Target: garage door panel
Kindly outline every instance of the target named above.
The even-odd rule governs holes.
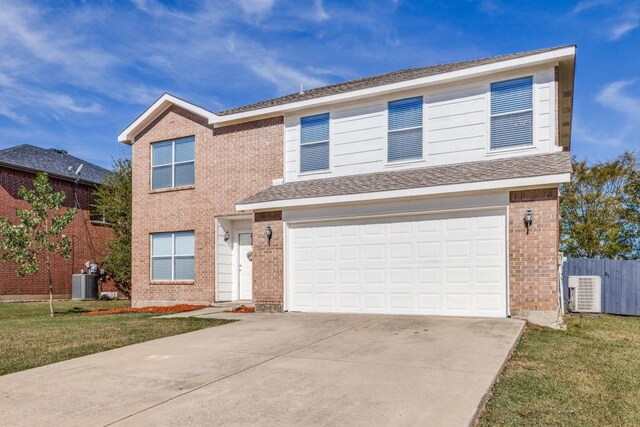
[[[436,312],[440,310],[441,306],[441,295],[438,293],[417,293],[417,308],[420,310],[430,310]]]
[[[405,313],[468,316],[474,315],[500,317],[506,316],[505,212],[487,212],[464,212],[383,219],[373,218],[312,224],[291,225],[287,242],[289,310],[379,313]]]
[[[502,302],[501,298],[497,295],[491,294],[482,294],[480,293],[476,295],[476,304],[478,310],[488,311],[492,311],[499,310]]]
[[[387,281],[386,276],[386,269],[365,268],[363,272],[364,272],[364,284],[382,284]]]
[[[363,295],[363,308],[372,310],[383,311],[385,308],[385,293],[374,293],[370,292]]]
[[[419,286],[422,285],[429,285],[440,284],[441,280],[440,268],[418,268],[417,273],[418,276],[416,284]]]

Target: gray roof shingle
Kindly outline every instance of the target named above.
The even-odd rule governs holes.
[[[530,177],[568,173],[572,171],[570,156],[568,152],[513,157],[491,160],[470,162],[397,171],[375,173],[293,182],[273,186],[241,201],[238,205],[308,198],[379,192],[477,182]]]
[[[27,144],[24,144],[0,150],[0,164],[7,167],[36,172],[45,172],[49,175],[68,180],[74,181],[77,177],[68,167],[72,167],[74,172],[83,163],[83,167],[80,174],[80,182],[95,184],[101,184],[110,171],[106,169],[68,154],[66,151],[62,150],[42,148]]]
[[[215,114],[222,116],[261,109],[301,101],[365,89],[400,82],[436,75],[478,66],[485,65],[565,48],[569,46],[560,46],[509,54],[452,63],[405,69],[344,82],[307,90],[302,93],[295,93],[217,112]]]

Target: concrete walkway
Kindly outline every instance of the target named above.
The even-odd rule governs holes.
[[[200,316],[239,318],[239,322],[126,347],[0,377],[0,421],[1,425],[219,425],[431,425],[464,426],[472,422],[523,328],[523,321],[403,316],[315,314],[264,314],[194,313]]]

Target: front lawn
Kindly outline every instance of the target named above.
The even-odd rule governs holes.
[[[50,319],[48,303],[0,303],[0,375],[18,371],[162,337],[174,335],[228,323],[230,321],[215,319],[187,318],[153,319],[157,314],[145,313],[87,316],[75,309],[88,310],[126,307],[130,306],[130,301],[114,301],[110,302],[94,301],[59,301],[55,303],[56,318]]]
[[[568,331],[558,331],[532,326],[528,326],[512,358],[508,363],[480,420],[480,425],[490,426],[499,425],[543,425],[548,426],[571,425],[634,426],[640,425],[640,317],[604,316],[598,317],[585,317],[581,328],[577,317],[567,317]]]

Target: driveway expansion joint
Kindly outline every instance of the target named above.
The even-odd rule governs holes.
[[[267,359],[221,377],[217,379],[185,391],[169,398],[123,417],[109,423],[105,424],[105,427],[114,425],[144,412],[160,406],[181,397],[242,373],[294,352],[316,344],[367,324],[378,318],[380,316],[375,316],[360,323],[344,329],[312,342],[288,351],[273,356]]]

